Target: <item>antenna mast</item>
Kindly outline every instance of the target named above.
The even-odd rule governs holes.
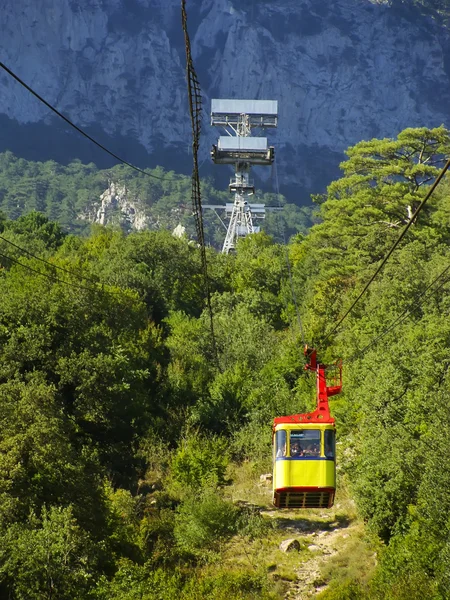
[[[270,166],[274,159],[274,147],[269,147],[266,137],[252,137],[252,127],[277,127],[278,112],[277,101],[259,100],[249,100],[213,99],[211,107],[211,125],[224,127],[227,135],[219,137],[217,145],[213,145],[211,152],[212,161],[216,164],[235,164],[235,178],[230,180],[229,191],[235,195],[222,252],[227,254],[236,248],[237,239],[259,231],[259,227],[253,225],[252,207],[259,218],[264,218],[264,209],[261,216],[261,205],[253,205],[249,203],[249,197],[255,193],[254,183],[249,176],[251,165]]]

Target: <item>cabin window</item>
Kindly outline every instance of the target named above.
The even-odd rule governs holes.
[[[320,430],[315,430],[305,429],[303,430],[292,430],[290,436],[290,453],[292,457],[311,457],[320,456],[320,449],[321,435]]]
[[[276,457],[282,457],[286,456],[286,431],[284,430],[280,430],[276,431],[276,445],[275,449],[276,453]]]
[[[326,458],[335,459],[335,430],[325,430],[324,435],[325,433],[324,440],[324,449]]]

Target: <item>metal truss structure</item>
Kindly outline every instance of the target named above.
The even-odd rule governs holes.
[[[253,223],[254,218],[265,218],[264,204],[250,204],[249,199],[255,192],[254,182],[249,177],[251,166],[256,165],[268,166],[272,164],[274,159],[274,148],[268,146],[267,137],[252,137],[252,128],[277,127],[278,111],[277,101],[259,100],[249,100],[213,99],[211,107],[211,125],[224,127],[227,135],[219,137],[217,145],[213,145],[211,152],[212,159],[215,164],[235,164],[235,177],[230,181],[229,188],[230,193],[234,193],[234,202],[231,206],[231,211],[226,205],[226,212],[229,219],[226,236],[221,253],[227,253],[235,250],[238,238],[259,231],[259,227],[255,227]],[[204,206],[211,208],[220,208],[215,206]]]

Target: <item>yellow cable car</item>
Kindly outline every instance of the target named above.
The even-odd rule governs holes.
[[[273,431],[273,504],[279,508],[332,508],[336,486],[335,453],[335,421],[329,410],[328,398],[341,392],[342,386],[342,367],[339,365],[339,380],[336,386],[326,386],[325,365],[317,363],[316,349],[308,353],[310,361],[306,368],[316,372],[317,390],[317,408],[313,412],[274,418]]]

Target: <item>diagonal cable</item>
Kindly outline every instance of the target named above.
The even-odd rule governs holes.
[[[152,178],[160,180],[165,180],[169,178],[153,175],[144,170],[139,168],[123,159],[96,140],[82,129],[76,125],[65,116],[36,92],[3,63],[0,61],[0,67],[6,71],[11,76],[41,102],[73,128],[101,149],[108,154],[123,164],[140,173]],[[170,177],[172,181],[176,179],[175,177]]]
[[[1,253],[0,252],[0,257],[18,265],[36,274],[48,279],[53,282],[57,282],[62,283],[71,287],[87,291],[94,291],[96,292],[101,291],[100,288],[95,288],[72,283],[59,278],[53,275],[50,275],[25,264],[14,258]],[[107,293],[112,294],[118,294],[122,292],[113,292],[106,290]],[[50,266],[55,267],[55,265],[51,265],[48,263]]]
[[[362,355],[391,331],[399,325],[422,304],[419,300],[425,297],[427,293],[431,290],[434,292],[443,287],[450,279],[447,277],[436,287],[432,289],[434,285],[450,271],[450,264],[425,288],[422,293],[415,297],[414,302],[408,305],[404,311],[387,327],[377,336],[374,338],[363,348],[354,353],[349,359],[345,360],[345,365],[353,362]]]
[[[450,160],[449,158],[426,195],[421,202],[400,235],[378,267],[375,272],[366,284],[363,289],[351,305],[337,323],[321,342],[324,344],[328,338],[334,334],[338,329],[347,316],[351,313],[356,305],[368,289],[377,276],[381,271],[388,260],[394,251],[403,239],[411,226],[416,220],[419,214],[443,177],[450,166]]]
[[[78,278],[81,280],[85,280],[90,281],[95,284],[98,284],[99,282],[87,276],[65,268],[50,262],[40,257],[39,257],[22,247],[9,240],[1,235],[0,236],[0,240],[4,241],[20,251],[34,259],[43,263],[53,268],[61,271]]]

